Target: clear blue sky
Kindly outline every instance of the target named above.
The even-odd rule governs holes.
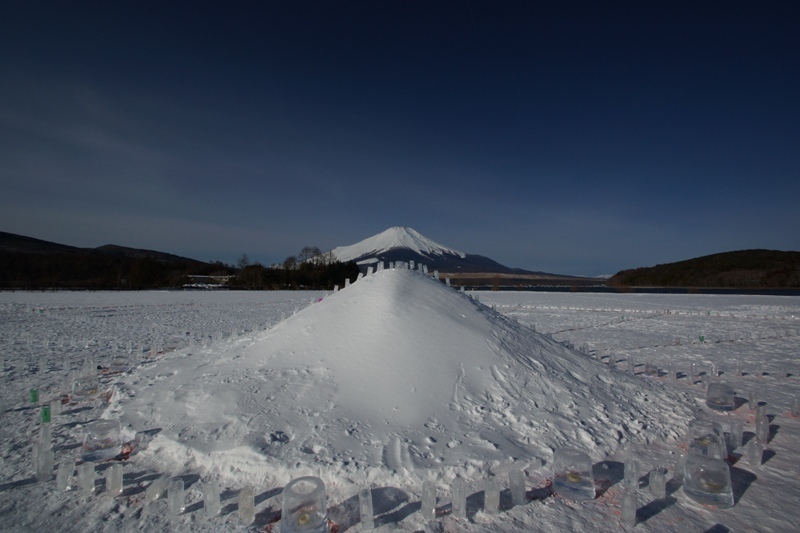
[[[120,244],[233,263],[243,253],[266,264],[281,261],[307,244],[326,249],[354,243],[394,225],[406,225],[447,246],[492,258],[508,266],[569,274],[597,275],[749,247],[800,251],[800,2],[651,2],[413,1],[296,1],[276,2],[5,2],[0,20],[0,230],[78,246]]]

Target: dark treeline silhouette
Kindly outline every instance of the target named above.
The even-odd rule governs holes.
[[[23,290],[66,289],[105,290],[134,290],[190,287],[199,276],[212,276],[224,281],[220,287],[248,290],[331,289],[336,285],[343,287],[346,279],[355,280],[360,271],[354,262],[344,263],[336,261],[325,263],[303,262],[292,268],[278,267],[267,268],[258,263],[245,265],[239,268],[219,262],[207,263],[191,260],[166,262],[149,256],[139,258],[117,257],[100,254],[30,254],[10,252],[0,252],[0,289]]]
[[[15,252],[0,252],[0,289],[87,289],[91,290],[110,289],[116,290],[166,288],[180,287],[191,282],[190,275],[231,275],[234,268],[220,263],[205,263],[188,259],[178,259],[166,261],[151,256],[135,257],[108,254],[99,252],[77,253],[35,254]]]
[[[756,249],[715,254],[679,262],[621,271],[609,279],[609,285],[620,287],[681,287],[736,288],[800,288],[800,252],[766,250]]]
[[[298,255],[287,258],[282,265],[267,268],[258,263],[252,264],[247,255],[243,255],[235,266],[217,262],[204,262],[161,252],[110,245],[93,248],[79,248],[12,234],[0,232],[0,290],[38,290],[57,289],[90,290],[133,290],[196,287],[209,287],[254,290],[299,289],[332,289],[335,285],[344,286],[345,280],[356,281],[359,271],[355,262],[341,263],[330,253],[324,254],[316,247],[305,246]]]
[[[359,269],[356,263],[352,261],[345,263],[336,260],[331,253],[324,254],[316,247],[305,246],[297,256],[288,256],[281,266],[265,267],[258,263],[252,264],[244,253],[237,263],[238,268],[236,274],[227,282],[230,288],[250,290],[309,289],[332,289],[337,285],[342,287],[347,279],[355,281],[359,273]]]
[[[321,289],[330,290],[336,285],[343,287],[346,279],[355,280],[359,273],[358,266],[353,262],[344,263],[335,261],[329,264],[323,264],[303,263],[292,269],[271,267],[267,268],[259,264],[248,265],[238,270],[236,274],[228,282],[227,286],[233,289],[256,290],[303,289]]]

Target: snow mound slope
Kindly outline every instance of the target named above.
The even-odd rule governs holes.
[[[463,259],[467,256],[462,252],[444,246],[424,236],[412,228],[395,226],[352,245],[334,248],[332,252],[339,261],[346,262],[352,260],[357,260],[365,256],[370,256],[386,252],[393,249],[402,248],[427,256],[448,254],[455,255]]]
[[[463,473],[538,458],[548,460],[557,446],[581,447],[599,459],[629,443],[677,438],[693,410],[687,397],[656,382],[635,378],[566,347],[415,271],[385,270],[369,276],[286,319],[271,330],[207,353],[177,354],[135,374],[136,397],[117,396],[116,406],[126,424],[162,428],[155,447],[161,446],[165,458],[197,463],[221,473],[270,472],[278,464],[291,469],[326,469],[340,475],[382,466],[399,473],[421,468],[448,467]]]

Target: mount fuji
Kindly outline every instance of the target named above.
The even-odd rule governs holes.
[[[354,261],[361,267],[365,268],[380,261],[396,262],[401,261],[407,262],[411,261],[426,264],[430,270],[436,269],[445,272],[522,274],[531,274],[532,272],[505,266],[485,256],[465,253],[438,243],[424,236],[412,228],[396,226],[352,245],[337,247],[330,251],[336,259],[343,262]]]

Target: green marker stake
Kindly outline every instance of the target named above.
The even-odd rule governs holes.
[[[30,402],[33,403],[38,403],[39,401],[39,392],[38,388],[32,388],[34,389],[30,389]]]
[[[46,424],[51,422],[51,409],[49,405],[46,405],[41,407],[41,420],[42,424]]]

